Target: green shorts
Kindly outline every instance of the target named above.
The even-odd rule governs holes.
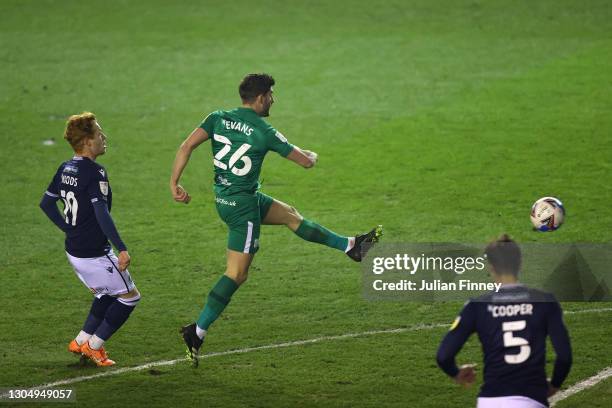
[[[259,243],[260,227],[273,202],[273,198],[260,192],[252,194],[236,194],[224,197],[216,196],[216,208],[220,218],[227,224],[229,231],[227,248],[239,252],[255,254],[259,248]]]

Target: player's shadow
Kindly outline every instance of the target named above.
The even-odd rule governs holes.
[[[67,364],[66,367],[71,369],[78,370],[97,368],[96,364],[92,361],[84,356],[81,356],[78,360],[72,363]]]

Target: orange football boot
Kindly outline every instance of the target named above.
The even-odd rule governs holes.
[[[88,358],[93,361],[96,365],[100,367],[111,366],[115,364],[115,361],[109,359],[105,350],[103,346],[99,350],[95,350],[90,347],[88,342],[85,342],[81,347],[81,353]]]
[[[81,351],[82,346],[77,343],[75,339],[74,339],[69,343],[68,347],[68,351],[75,354],[80,355],[82,354],[82,349]]]

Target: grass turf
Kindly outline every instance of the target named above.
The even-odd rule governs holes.
[[[609,176],[612,156],[611,115],[612,11],[606,1],[479,2],[273,2],[213,4],[186,2],[104,2],[3,1],[0,5],[0,84],[2,196],[0,343],[3,347],[0,386],[27,386],[99,371],[75,368],[63,348],[80,327],[91,298],[73,275],[61,250],[63,239],[36,206],[57,165],[72,154],[61,138],[65,117],[84,110],[95,111],[109,138],[109,152],[99,160],[108,170],[114,193],[113,216],[134,260],[130,269],[144,297],[131,319],[109,344],[111,355],[123,366],[176,358],[183,353],[176,329],[196,316],[210,287],[224,269],[225,229],[215,212],[210,188],[212,165],[207,145],[196,152],[182,182],[195,198],[188,207],[173,203],[166,184],[176,147],[210,110],[237,105],[237,82],[246,72],[267,71],[278,79],[270,122],[294,143],[320,153],[319,166],[307,172],[271,154],[263,170],[264,191],[297,207],[304,215],[342,233],[352,234],[382,222],[389,242],[437,241],[482,242],[506,231],[521,242],[609,242],[612,225]],[[159,370],[162,374],[132,373],[76,385],[78,400],[117,406],[128,394],[134,405],[166,406],[170,403],[215,406],[444,406],[472,405],[476,390],[461,393],[435,366],[433,355],[444,328],[210,359],[197,373],[184,364]],[[240,290],[207,341],[207,352],[359,331],[450,321],[461,305],[367,302],[361,298],[359,267],[329,249],[304,243],[282,228],[265,226],[249,282]],[[610,313],[567,317],[577,358],[567,383],[574,383],[610,365]],[[531,232],[527,214],[532,201],[546,195],[561,196],[569,210],[566,225],[552,235]],[[610,403],[609,382],[577,397],[605,406]],[[480,361],[478,347],[473,339],[459,359]],[[56,138],[56,146],[41,145],[48,138]],[[593,305],[564,305],[576,309]]]

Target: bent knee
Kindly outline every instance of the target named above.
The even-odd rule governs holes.
[[[248,273],[244,272],[246,273],[226,273],[225,275],[229,277],[231,279],[239,286],[243,284],[248,278]]]
[[[303,220],[303,218],[296,208],[291,206],[289,208],[288,214],[289,216],[285,225],[289,228],[294,231],[298,229]]]
[[[225,273],[225,277],[226,276],[233,280],[236,284],[240,286],[243,283],[248,279],[248,269],[244,270],[237,270],[232,268],[228,268]]]
[[[293,206],[289,206],[289,214],[291,217],[299,219],[301,222],[302,217],[298,210],[294,207]]]

